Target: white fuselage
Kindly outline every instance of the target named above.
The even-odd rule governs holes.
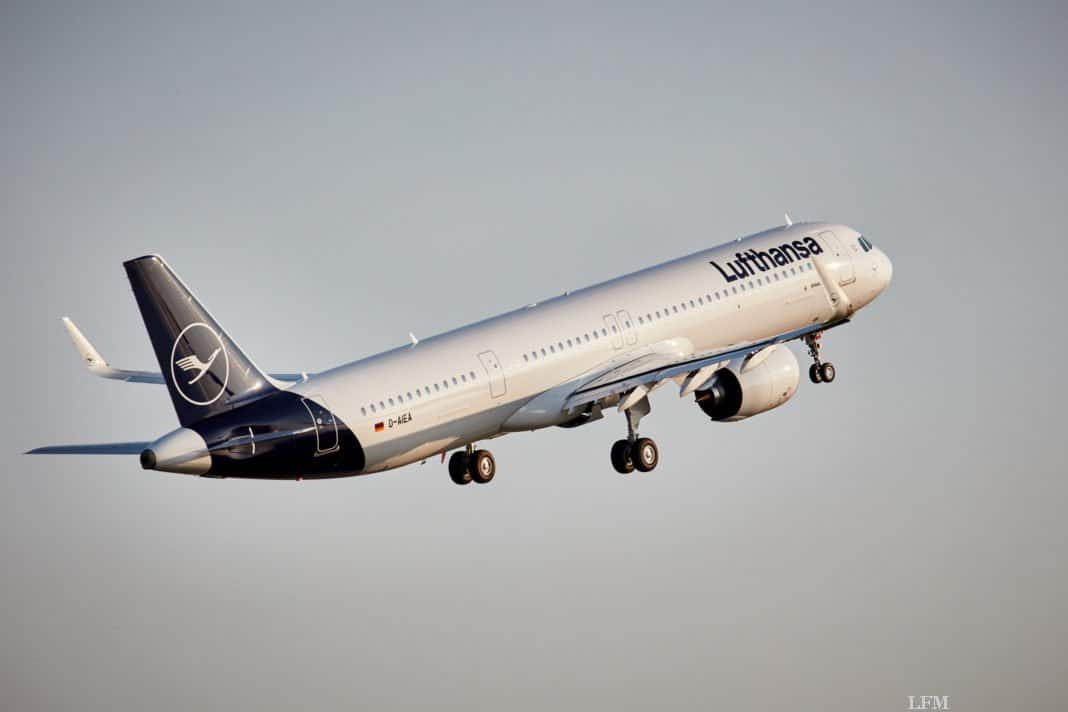
[[[843,321],[874,299],[889,281],[890,262],[879,249],[862,250],[855,230],[842,225],[808,223],[773,229],[541,302],[309,377],[290,390],[322,403],[348,425],[364,447],[367,473],[393,468],[470,443],[509,432],[561,424],[567,414],[524,407],[553,389],[654,349],[666,349],[681,356],[761,340],[812,325]],[[736,262],[737,255],[767,251],[808,238],[818,245],[819,255],[780,249],[781,259],[758,258]]]

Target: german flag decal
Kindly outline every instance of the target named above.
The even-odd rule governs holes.
[[[379,422],[374,425],[374,432],[380,432],[385,429],[384,428],[384,422]]]

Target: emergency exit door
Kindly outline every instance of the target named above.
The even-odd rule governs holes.
[[[504,373],[496,354],[492,351],[485,351],[477,355],[489,379],[491,398],[497,398],[506,394],[506,385]]]

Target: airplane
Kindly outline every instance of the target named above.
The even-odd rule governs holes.
[[[626,434],[610,447],[610,462],[618,473],[651,472],[661,459],[655,440],[639,434],[639,422],[651,412],[649,394],[671,382],[713,422],[736,422],[784,405],[799,388],[801,366],[787,342],[801,340],[808,348],[810,381],[830,384],[836,377],[835,367],[819,355],[823,332],[847,323],[887,288],[892,278],[892,262],[861,233],[842,224],[792,222],[787,215],[786,224],[421,340],[410,334],[410,344],[318,373],[266,373],[256,366],[158,254],[123,263],[160,366],[160,372],[113,369],[68,317],[62,320],[90,373],[107,379],[167,385],[180,427],[153,441],[47,446],[27,454],[138,454],[143,469],[210,477],[302,480],[378,473],[451,452],[447,471],[455,484],[490,483],[497,470],[492,453],[477,444],[507,434],[556,426],[570,429],[598,420],[612,407],[625,416]]]

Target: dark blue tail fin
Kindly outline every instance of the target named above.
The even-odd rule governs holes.
[[[187,426],[277,390],[269,380],[234,343],[160,256],[151,255],[124,262],[125,268],[181,425]]]

